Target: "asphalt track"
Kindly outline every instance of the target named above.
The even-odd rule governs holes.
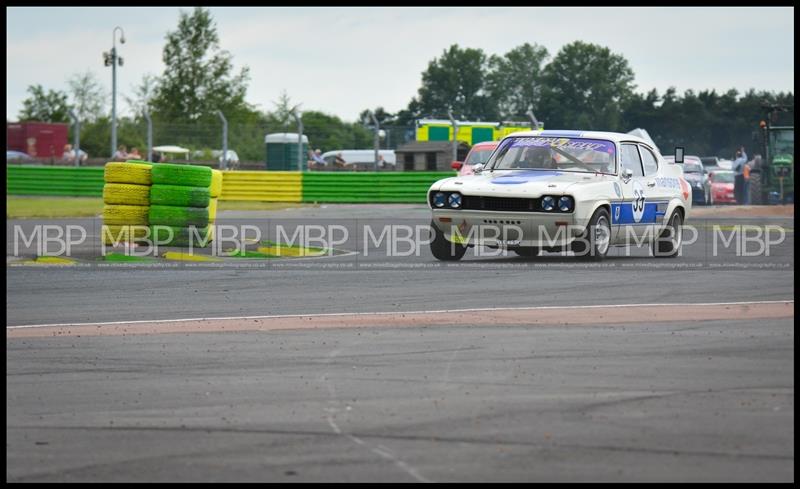
[[[245,481],[570,481],[574,480],[635,481],[794,481],[793,311],[772,316],[703,316],[684,304],[793,300],[793,230],[770,257],[709,256],[705,235],[685,256],[672,260],[612,255],[607,269],[574,264],[574,258],[550,255],[534,259],[474,257],[456,266],[440,266],[428,255],[391,260],[377,250],[370,258],[346,256],[292,262],[308,266],[255,268],[7,268],[7,326],[227,317],[621,304],[677,304],[654,312],[632,307],[620,323],[603,323],[594,318],[538,323],[532,310],[530,325],[509,320],[486,324],[475,313],[452,313],[453,321],[426,320],[394,328],[379,317],[324,328],[150,333],[132,323],[122,335],[68,334],[45,337],[7,337],[7,481]],[[422,222],[424,208],[331,206],[260,215],[265,218],[390,220],[397,209]],[[724,225],[776,223],[793,229],[793,218],[719,219]],[[249,213],[229,213],[229,218],[251,218]]]

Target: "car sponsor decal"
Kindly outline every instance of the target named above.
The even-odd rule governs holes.
[[[651,224],[659,222],[659,218],[663,216],[663,212],[659,212],[661,208],[665,208],[669,202],[655,202],[649,201],[645,202],[640,218],[636,220],[633,214],[633,207],[630,201],[626,202],[611,202],[613,216],[612,225],[638,225]]]
[[[554,171],[523,171],[501,176],[491,180],[491,183],[498,184],[522,184],[534,181],[550,179],[556,177],[561,176],[564,172]]]
[[[635,180],[633,183],[633,199],[631,202],[632,215],[635,222],[641,222],[644,212],[646,200],[644,189],[640,182]]]
[[[617,197],[621,198],[622,196],[621,188],[619,184],[620,183],[614,182],[613,187],[614,185],[614,190]]]

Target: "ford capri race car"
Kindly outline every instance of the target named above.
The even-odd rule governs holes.
[[[435,182],[428,191],[428,203],[432,212],[433,238],[430,245],[433,255],[440,260],[460,260],[469,247],[479,245],[510,250],[522,256],[536,256],[542,251],[571,251],[578,256],[600,261],[608,253],[609,247],[648,243],[656,257],[673,257],[678,255],[682,240],[682,228],[691,209],[692,192],[678,164],[666,162],[658,150],[641,138],[622,133],[545,130],[515,133],[504,138],[483,167],[478,166],[474,175],[447,178]]]

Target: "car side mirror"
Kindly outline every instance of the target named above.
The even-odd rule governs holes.
[[[457,161],[453,161],[451,164],[451,168],[454,170],[458,171],[462,168],[463,164],[463,162]]]
[[[472,168],[474,174],[478,174],[482,172],[484,169],[484,165],[479,163],[479,164],[474,165]]]
[[[684,148],[682,147],[675,147],[674,159],[675,163],[679,163],[680,164],[684,163]]]
[[[631,169],[627,168],[624,168],[622,172],[622,178],[624,182],[628,182],[633,176],[633,173]]]

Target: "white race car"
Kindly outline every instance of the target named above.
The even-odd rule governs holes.
[[[678,255],[682,240],[682,229],[691,209],[691,188],[684,179],[681,166],[664,160],[660,152],[642,138],[623,133],[546,130],[514,133],[503,139],[485,165],[473,175],[448,178],[435,182],[428,191],[428,202],[432,212],[433,238],[430,249],[438,260],[460,260],[468,247],[480,245],[511,250],[522,256],[536,256],[542,251],[572,251],[576,255],[600,261],[612,246],[650,243],[654,256],[673,257]],[[682,149],[676,148],[676,162],[683,162]]]

